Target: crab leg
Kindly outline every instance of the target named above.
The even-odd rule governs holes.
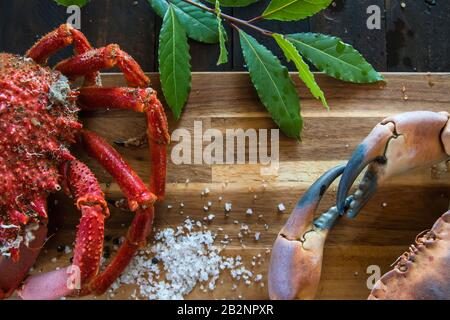
[[[62,170],[67,188],[76,197],[76,204],[82,214],[78,228],[74,252],[74,258],[72,266],[66,269],[61,269],[28,278],[19,292],[19,296],[24,299],[31,300],[54,299],[76,293],[79,290],[96,276],[98,272],[103,249],[104,227],[104,219],[109,216],[109,211],[102,191],[94,175],[86,165],[76,160],[65,164]]]
[[[80,89],[79,101],[81,109],[92,110],[100,108],[108,108],[129,109],[146,114],[148,126],[147,134],[148,138],[151,160],[150,191],[160,199],[164,198],[165,191],[166,171],[166,162],[167,146],[170,140],[166,115],[162,106],[156,95],[156,92],[150,88],[143,89],[139,88],[134,89],[130,88],[112,88],[86,87]]]
[[[125,269],[135,254],[137,250],[146,244],[146,239],[151,231],[154,215],[153,205],[157,199],[155,195],[148,191],[145,185],[137,175],[121,157],[119,153],[105,141],[94,133],[89,131],[83,131],[82,135],[85,148],[89,154],[99,162],[115,179],[124,193],[128,200],[129,206],[131,211],[135,212],[135,216],[129,229],[124,242],[113,260],[101,274],[96,277],[82,293],[83,295],[91,293],[101,294],[110,286]]]
[[[146,113],[148,127],[147,131],[152,167],[150,187],[151,191],[161,199],[165,196],[166,167],[166,147],[170,139],[167,121],[163,108],[153,89],[145,88],[150,84],[150,80],[144,73],[136,61],[117,45],[113,44],[102,48],[89,51],[84,54],[73,57],[59,63],[55,68],[70,78],[74,78],[106,68],[111,68],[117,65],[121,68],[129,85],[133,87],[140,87],[141,89],[87,87],[80,89],[80,95],[79,99],[81,107],[85,109],[112,108],[129,109]]]
[[[118,66],[123,72],[129,86],[136,87],[146,87],[150,85],[150,80],[144,73],[137,62],[128,54],[120,49],[120,47],[116,44],[112,44],[105,47],[91,50],[82,54],[69,58],[57,64],[55,69],[72,79],[104,69],[111,68]]]
[[[46,64],[49,57],[58,51],[68,46],[73,44],[77,54],[82,54],[92,50],[92,46],[84,35],[84,34],[79,31],[68,24],[64,24],[59,27],[42,38],[26,53],[26,56],[34,60],[39,64]],[[86,75],[86,85],[93,85],[97,83],[99,73],[96,71]]]
[[[70,286],[73,274],[73,268],[54,271],[49,273],[29,278],[20,292],[20,296],[25,299],[53,299],[76,293],[76,289],[81,289],[78,294],[103,293],[124,270],[138,249],[146,243],[146,239],[150,232],[154,214],[153,205],[156,200],[156,196],[149,192],[144,184],[137,175],[113,148],[102,139],[92,132],[84,131],[82,135],[85,148],[91,156],[98,160],[103,167],[115,178],[128,200],[129,206],[136,214],[125,240],[113,261],[101,274],[97,276],[103,246],[104,226],[104,217],[109,215],[102,191],[95,178],[87,167],[79,162],[72,162],[69,168],[65,170],[67,178],[66,182],[69,188],[77,198],[77,204],[83,213],[77,236],[73,267],[79,271],[80,288]]]
[[[95,278],[82,294],[83,295],[94,293],[99,295],[104,293],[122,273],[126,268],[135,255],[137,251],[146,244],[146,239],[150,233],[153,221],[154,213],[154,208],[152,204],[148,207],[143,206],[137,209],[135,213],[135,217],[129,229],[126,237],[113,260],[106,268],[104,271]]]
[[[328,171],[312,185],[300,200],[283,228],[280,232],[273,246],[268,275],[270,299],[313,299],[317,291],[321,273],[323,249],[328,233],[339,217],[335,206],[314,221],[314,214],[324,193],[329,187],[344,171],[345,166],[339,166]]]

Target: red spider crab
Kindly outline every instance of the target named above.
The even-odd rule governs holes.
[[[69,295],[102,294],[126,267],[138,248],[144,244],[152,226],[155,201],[164,197],[166,164],[166,146],[169,142],[167,119],[155,91],[148,87],[150,81],[135,60],[114,44],[98,49],[93,49],[83,34],[69,25],[63,25],[42,38],[23,57],[0,52],[0,271],[0,298],[7,298],[18,288],[34,263],[45,240],[47,231],[47,216],[46,199],[49,193],[63,189],[74,197],[81,214],[75,245],[73,263],[69,268],[28,278],[19,290],[19,296],[25,299],[52,299]],[[77,118],[78,109],[95,109],[112,108],[129,109],[145,113],[148,121],[148,137],[152,159],[152,172],[150,188],[146,187],[139,177],[114,149],[95,133],[83,129]],[[135,216],[125,240],[112,262],[99,274],[99,268],[103,249],[104,221],[109,215],[108,207],[96,178],[86,165],[75,159],[67,148],[79,139],[87,152],[94,158],[114,177],[127,198],[129,207]],[[99,86],[98,70],[116,66],[120,67],[130,87],[118,88],[104,88]],[[72,43],[77,55],[61,62],[53,70],[44,66],[49,56]],[[81,76],[85,76],[85,85],[78,91],[71,90],[68,79],[72,80]]]
[[[314,299],[320,279],[324,244],[331,228],[343,214],[353,219],[360,211],[380,184],[390,177],[420,166],[427,166],[448,159],[450,154],[450,129],[449,114],[445,112],[439,113],[421,111],[405,113],[388,118],[377,125],[369,135],[359,146],[346,166],[340,166],[330,170],[315,182],[300,200],[286,224],[279,234],[273,248],[269,272],[269,294],[272,299]],[[450,299],[450,210],[437,220],[431,229],[417,236],[415,244],[396,261],[394,269],[385,274],[375,285],[368,299]],[[342,174],[337,194],[337,206],[332,208],[314,220],[314,214],[321,198],[332,182]],[[368,168],[356,192],[352,196],[347,195],[354,181],[368,164]]]

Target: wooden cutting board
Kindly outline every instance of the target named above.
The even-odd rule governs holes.
[[[317,78],[328,99],[331,110],[327,111],[307,91],[294,74],[301,96],[302,113],[305,123],[302,143],[280,135],[280,168],[277,176],[260,176],[260,165],[176,165],[169,161],[167,195],[166,201],[158,205],[155,226],[161,228],[179,225],[189,216],[200,221],[206,214],[203,209],[207,201],[213,201],[211,212],[217,216],[209,228],[214,231],[222,227],[219,238],[226,232],[233,240],[224,253],[232,256],[241,255],[248,267],[253,256],[261,252],[264,262],[254,270],[263,274],[265,284],[269,258],[266,253],[299,197],[327,169],[346,161],[356,146],[380,120],[392,114],[414,110],[450,111],[450,74],[411,74],[386,74],[387,84],[355,85],[337,81],[321,74]],[[418,233],[431,227],[434,221],[448,208],[450,175],[444,170],[423,169],[395,179],[380,189],[359,216],[354,220],[342,219],[332,232],[326,245],[322,280],[318,295],[318,299],[364,299],[369,295],[367,267],[378,264],[383,274],[390,269],[390,264],[407,249]],[[203,121],[203,130],[214,128],[221,130],[243,128],[277,128],[258,100],[247,73],[194,73],[191,96],[180,121],[174,121],[168,111],[171,129],[184,128],[192,132],[194,121]],[[72,244],[79,215],[70,200],[59,194],[50,203],[52,225],[56,227],[37,263],[35,271],[48,270],[68,264],[69,256],[55,252],[59,244]],[[84,126],[96,131],[111,143],[144,134],[146,123],[142,114],[115,110],[82,114]],[[197,287],[187,298],[227,298],[268,299],[267,287],[239,285],[237,290],[230,290],[233,283],[229,276],[223,276],[224,284],[219,284],[214,293],[204,293]],[[119,151],[144,180],[149,180],[149,159],[146,147],[128,148],[117,146]],[[93,161],[78,151],[80,156],[96,173],[109,200],[114,201],[123,197],[114,181]],[[107,234],[114,237],[124,234],[133,214],[112,208],[112,215],[107,224]],[[236,239],[240,229],[235,220],[248,224],[253,234],[244,238],[245,249]],[[104,75],[104,86],[125,85],[121,74]],[[335,186],[323,199],[321,210],[335,204]],[[127,299],[134,288],[127,286],[120,289],[114,299]],[[232,202],[233,210],[228,218],[224,215],[223,202]],[[160,91],[158,75],[151,74],[155,90]],[[276,208],[282,202],[287,208],[286,214],[280,214]],[[252,218],[245,215],[246,208],[252,208],[254,212]],[[201,193],[206,187],[210,189],[209,197],[202,197]],[[261,240],[255,241],[253,232],[261,232]],[[179,209],[181,201],[185,206],[181,215]],[[219,197],[223,197],[222,203],[217,202]],[[100,298],[112,298],[107,294]]]

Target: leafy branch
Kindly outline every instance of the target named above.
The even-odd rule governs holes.
[[[289,137],[300,138],[303,125],[303,121],[300,112],[300,103],[298,93],[287,69],[274,54],[253,37],[242,30],[244,28],[257,32],[264,36],[273,38],[282,51],[287,61],[292,61],[296,67],[299,77],[305,84],[315,98],[320,100],[324,106],[329,108],[324,94],[305,60],[309,61],[319,70],[337,79],[357,83],[370,83],[384,80],[382,76],[377,72],[373,68],[356,49],[335,37],[316,33],[302,33],[283,35],[262,28],[256,25],[257,21],[264,19],[285,21],[300,20],[311,16],[328,7],[332,0],[272,0],[263,13],[249,20],[243,20],[226,14],[221,11],[221,6],[247,6],[259,0],[205,0],[214,4],[214,9],[197,0],[148,0],[158,14],[162,15],[159,8],[165,5],[172,5],[176,14],[187,19],[180,19],[181,23],[186,29],[189,37],[199,40],[191,29],[200,21],[216,29],[217,41],[220,45],[220,52],[218,64],[227,63],[226,34],[222,25],[222,21],[226,22],[238,31],[244,58],[252,81],[260,99],[282,131]],[[175,106],[169,103],[175,115],[180,115],[179,105]],[[174,85],[162,81],[163,88]],[[165,44],[160,37],[160,46]],[[160,67],[160,72],[164,73],[164,68]]]
[[[220,52],[217,64],[228,63],[228,54],[226,44],[228,37],[222,22],[227,23],[238,32],[242,51],[250,77],[261,101],[279,127],[287,136],[300,139],[303,123],[300,111],[300,101],[297,90],[288,70],[272,52],[243,30],[253,31],[274,40],[283,53],[285,60],[293,62],[301,79],[314,97],[320,100],[324,106],[329,108],[324,94],[305,60],[307,60],[319,70],[337,79],[354,83],[371,83],[384,80],[383,76],[376,71],[357,50],[336,37],[317,33],[299,33],[283,35],[257,26],[256,23],[261,20],[295,21],[307,18],[328,7],[333,0],[271,0],[265,10],[260,14],[249,20],[243,20],[223,13],[220,7],[245,7],[260,0],[173,0],[148,0],[152,8],[163,20],[159,41],[159,69],[164,96],[176,119],[181,116],[183,108],[187,101],[191,87],[191,70],[188,38],[205,43],[219,44]],[[60,3],[67,2],[76,2],[76,0],[54,0]],[[205,2],[215,6],[210,8]],[[88,0],[77,0],[83,2]]]
[[[261,33],[261,34],[270,36],[274,33],[267,30],[258,27],[253,24],[249,21],[247,21],[240,19],[234,17],[217,11],[206,6],[200,4],[196,2],[189,0],[181,0],[184,2],[203,10],[207,12],[209,12],[218,15],[218,17],[226,20],[231,23],[232,26],[236,26],[236,24],[248,27],[253,29]],[[220,1],[216,1],[216,8],[220,5]]]

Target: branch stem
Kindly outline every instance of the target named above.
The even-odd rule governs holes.
[[[257,16],[249,20],[246,21],[249,23],[251,23],[262,19],[262,18],[261,14],[260,16]]]
[[[234,17],[220,12],[220,16],[224,19],[228,21],[232,26],[236,27],[237,24],[240,25],[250,28],[266,36],[267,36],[271,37],[274,33],[270,31],[256,26],[250,23],[250,21],[247,21],[240,19]],[[216,15],[216,11],[213,9],[203,5],[190,0],[181,0],[184,2],[211,13]]]

